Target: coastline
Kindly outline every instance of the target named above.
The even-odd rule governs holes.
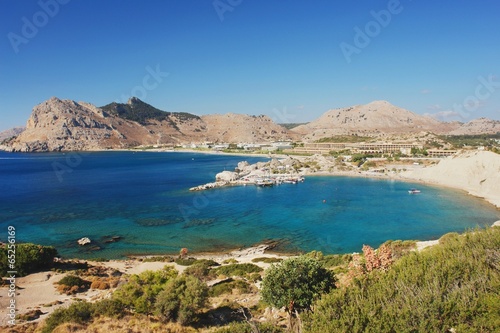
[[[423,168],[428,174],[437,173],[437,177],[426,177],[416,170],[397,173],[381,173],[370,171],[355,170],[345,171],[317,171],[313,172],[307,171],[301,174],[304,176],[332,176],[355,177],[392,180],[427,185],[444,188],[448,188],[462,191],[471,196],[482,199],[491,204],[500,210],[500,190],[496,193],[488,195],[469,186],[465,186],[463,182],[457,182],[455,178],[444,181],[438,178],[447,178],[443,171],[434,169],[438,165]],[[170,152],[202,153],[210,154],[248,157],[246,156],[259,157],[263,157],[280,159],[293,158],[303,162],[309,159],[314,159],[315,155],[309,156],[278,154],[244,154],[209,151],[200,151],[193,149],[182,149],[184,150],[167,151]],[[439,162],[463,157],[468,158],[472,155],[478,155],[475,151],[444,159]],[[496,155],[497,163],[500,161],[500,155],[487,152],[481,152]],[[160,149],[158,150],[149,150],[156,152],[164,152]],[[500,177],[498,177],[498,183],[500,183]],[[481,183],[482,179],[476,181]],[[462,176],[467,178],[467,175]],[[472,183],[474,180],[470,180]]]

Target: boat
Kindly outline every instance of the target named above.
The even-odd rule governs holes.
[[[407,193],[412,194],[416,194],[421,193],[421,191],[417,189],[413,188],[407,191],[409,192]]]
[[[296,179],[288,178],[286,179],[284,179],[283,182],[286,183],[297,184],[297,180]]]
[[[270,179],[260,179],[256,181],[255,185],[261,187],[270,187],[274,185],[274,182]]]

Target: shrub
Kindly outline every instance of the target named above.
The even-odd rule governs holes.
[[[65,308],[60,308],[56,310],[48,317],[42,330],[42,333],[50,333],[57,327],[65,323],[72,323],[84,325],[89,323],[94,317],[104,316],[114,318],[121,318],[124,314],[125,308],[120,302],[110,299],[106,299],[93,304],[85,301],[76,302]]]
[[[49,269],[53,266],[53,261],[57,254],[57,250],[51,246],[45,246],[28,243],[20,243],[15,245],[16,256],[15,269],[17,272],[17,276],[24,276],[36,272]],[[7,271],[11,271],[8,266],[8,249],[5,245],[0,247],[0,271],[3,277],[7,275]]]
[[[257,263],[257,262],[270,263],[270,264],[273,263],[281,262],[283,260],[282,258],[268,257],[258,257],[260,258],[256,258],[252,259],[252,262]]]
[[[93,313],[93,309],[91,304],[87,302],[77,302],[72,304],[67,308],[60,308],[56,310],[48,317],[42,330],[42,333],[50,333],[58,326],[64,323],[68,323],[69,322],[79,324],[85,324],[89,322],[92,317]]]
[[[189,266],[194,264],[194,263],[198,261],[194,258],[179,258],[175,260],[175,263],[182,266]]]
[[[164,269],[156,272],[150,271],[146,271],[138,275],[132,275],[128,282],[118,288],[113,295],[113,299],[122,303],[127,308],[136,311],[137,313],[150,314],[153,312],[153,306],[156,300],[157,295],[161,292],[168,281],[175,278],[177,275],[177,271],[171,267],[166,266]]]
[[[174,321],[183,325],[190,324],[196,321],[196,316],[199,310],[205,305],[207,298],[207,286],[196,278],[191,276],[180,276],[169,281],[158,295],[154,306],[156,314],[164,321]]]
[[[203,281],[207,280],[213,277],[214,275],[210,268],[211,267],[218,265],[219,264],[211,260],[200,260],[188,267],[184,270],[184,274],[193,276]]]
[[[84,280],[77,276],[73,275],[68,275],[64,277],[58,282],[56,283],[60,286],[57,288],[59,292],[69,294],[67,295],[73,294],[87,290],[90,286],[92,284],[88,281]]]
[[[232,294],[233,290],[237,290],[241,293],[249,293],[255,291],[250,284],[244,281],[240,280],[231,280],[233,281],[228,281],[217,284],[211,287],[209,291],[209,297],[216,297],[225,294]]]
[[[262,271],[263,269],[258,266],[254,264],[249,263],[246,263],[242,264],[232,264],[224,266],[219,267],[214,271],[218,274],[223,275],[228,277],[235,276],[246,277],[248,274],[253,273],[258,273]]]
[[[237,260],[233,258],[228,258],[230,259],[225,259],[223,262],[223,264],[237,264],[238,262]]]
[[[317,261],[307,257],[303,256],[284,260],[279,264],[273,266],[267,270],[262,285],[262,297],[265,302],[277,308],[285,307],[288,313],[291,314],[296,310],[300,312],[311,308],[312,302],[322,294],[328,292],[335,287],[335,279],[332,272],[327,270]]]
[[[500,271],[489,258],[500,258],[500,228],[490,228],[482,231],[478,230],[461,236],[449,235],[447,241],[421,252],[413,252],[406,255],[392,265],[386,273],[376,271],[357,281],[351,287],[338,289],[325,296],[314,305],[315,312],[304,319],[306,332],[446,332],[453,328],[458,332],[496,332],[500,326],[500,293]]]
[[[123,304],[117,300],[113,299],[107,299],[94,303],[92,308],[94,317],[103,316],[113,318],[120,318],[124,316],[126,310]]]

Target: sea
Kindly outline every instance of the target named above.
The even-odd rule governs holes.
[[[214,181],[217,172],[234,169],[241,160],[251,163],[270,160],[264,157],[175,152],[145,152],[111,151],[105,152],[37,153],[12,153],[0,152],[0,241],[6,242],[8,226],[16,228],[16,241],[55,246],[62,257],[89,259],[95,258],[118,259],[136,255],[154,255],[177,254],[181,248],[187,248],[191,253],[229,250],[274,241],[278,252],[303,252],[318,250],[326,254],[359,252],[364,244],[376,247],[388,240],[428,240],[437,239],[447,233],[487,227],[500,218],[500,211],[483,200],[467,195],[462,191],[439,187],[382,179],[330,176],[307,176],[305,182],[264,188],[253,186],[234,186],[192,193],[188,188]],[[79,246],[76,241],[86,236],[93,242],[86,246]],[[418,188],[422,192],[413,196],[408,193],[409,188]]]

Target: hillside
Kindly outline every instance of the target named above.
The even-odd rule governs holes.
[[[500,121],[487,119],[488,118],[478,118],[461,125],[460,127],[446,134],[453,135],[472,135],[489,134],[493,134],[500,133]]]
[[[500,184],[500,155],[492,152],[484,151],[473,151],[458,156],[442,159],[438,165],[406,172],[402,176],[405,178],[419,180],[452,187],[463,189],[469,192],[470,194],[484,198],[498,207],[500,207],[500,197],[498,189],[498,184]]]
[[[54,97],[34,107],[26,126],[26,130],[8,145],[7,150],[26,152],[52,151],[92,150],[128,148],[143,145],[169,144],[174,145],[195,142],[257,142],[289,139],[291,136],[286,129],[272,122],[270,118],[263,116],[258,117],[234,114],[226,115],[216,115],[200,117],[189,113],[162,111],[136,98],[131,98],[126,104],[112,103],[100,108],[88,103],[60,99]]]
[[[306,141],[314,141],[322,138],[340,135],[345,135],[378,136],[388,134],[397,134],[418,133],[424,131],[439,133],[445,133],[457,128],[458,124],[454,123],[443,123],[429,117],[418,115],[405,109],[395,106],[386,101],[375,101],[368,104],[330,110],[325,113],[317,119],[305,125],[297,126],[291,130],[304,136]]]
[[[2,142],[4,140],[9,139],[22,133],[25,129],[25,127],[16,127],[0,132],[0,142]]]
[[[218,114],[202,116],[202,120],[206,125],[208,134],[207,137],[216,142],[256,142],[280,140],[285,140],[290,138],[289,131],[283,127],[275,123],[267,116],[262,115],[258,116],[241,115],[230,113],[222,115]]]
[[[175,127],[175,118],[185,121],[193,120],[193,119],[197,120],[201,119],[198,116],[187,113],[173,113],[160,110],[146,103],[135,97],[129,99],[128,104],[121,104],[114,102],[105,106],[101,107],[102,110],[116,116],[145,125],[151,124],[150,121],[168,121]]]

